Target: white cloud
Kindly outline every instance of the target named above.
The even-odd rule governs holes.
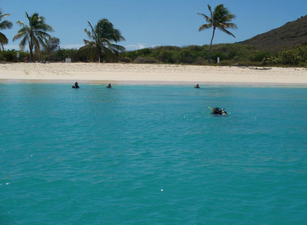
[[[83,46],[85,45],[79,44],[73,44],[71,45],[61,45],[60,47],[64,49],[78,49]],[[20,50],[20,49],[19,45],[4,45],[5,50],[12,50],[10,49]],[[27,51],[29,50],[28,45],[26,45],[24,50]]]
[[[4,49],[6,50],[10,50],[15,49],[16,50],[20,50],[20,49],[19,45],[4,45]]]
[[[146,48],[152,48],[160,45],[149,45],[146,43],[136,43],[138,44],[133,44],[127,45],[124,47],[128,50],[136,50]],[[63,49],[78,49],[85,45],[83,44],[72,44],[70,45],[61,45],[59,46]],[[6,45],[3,47],[7,50],[11,49],[20,50],[19,45],[17,44],[15,45]],[[28,46],[25,46],[25,51],[27,51],[29,50]]]
[[[64,49],[78,49],[82,47],[83,46],[85,45],[83,44],[73,44],[71,45],[61,45],[60,47]]]
[[[155,47],[159,45],[149,45],[146,43],[140,43],[136,44],[127,45],[124,47],[128,50],[136,50],[146,48]]]

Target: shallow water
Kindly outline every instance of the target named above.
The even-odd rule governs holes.
[[[0,199],[0,224],[185,224],[305,224],[307,217],[307,113],[307,89],[288,87],[240,87],[214,86],[197,89],[181,85],[163,86],[119,85],[107,90],[104,85],[82,85],[80,89],[71,89],[69,84],[26,84],[0,83]],[[227,108],[228,116],[212,116],[207,106]]]

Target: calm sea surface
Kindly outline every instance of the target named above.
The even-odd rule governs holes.
[[[241,87],[213,86],[197,89],[182,85],[118,85],[109,90],[103,85],[81,85],[81,89],[72,89],[70,84],[32,84],[0,83],[0,225],[20,224],[24,225],[57,224],[275,224],[307,224],[307,88],[279,87]],[[228,116],[212,116],[207,106],[227,108]]]

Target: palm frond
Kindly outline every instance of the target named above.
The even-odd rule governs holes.
[[[13,37],[13,41],[17,40],[26,35],[26,33],[21,31],[20,31]]]
[[[88,23],[91,29],[91,32],[87,31],[86,32],[89,38],[94,39],[98,38],[96,37],[96,33],[94,28],[90,22],[88,20]]]
[[[6,17],[12,15],[10,14],[2,14],[2,11],[0,11],[0,20],[1,20]]]
[[[237,25],[233,23],[223,23],[223,24],[225,28],[238,29]]]
[[[84,32],[87,34],[88,38],[93,39],[92,33],[86,29],[84,29]]]
[[[95,42],[84,39],[83,42],[84,40],[85,45],[92,46],[90,45],[95,45],[96,43]]]
[[[235,35],[231,33],[231,32],[227,30],[223,27],[217,27],[218,29],[225,33],[234,37],[235,39]]]
[[[92,32],[94,32],[95,31],[91,23],[88,21],[88,23],[91,28]]]
[[[212,18],[202,13],[198,13],[198,15],[200,15],[205,18],[205,20],[209,23],[213,22],[212,21]]]
[[[118,52],[119,53],[125,51],[125,48],[123,46],[115,44],[111,44],[113,45],[109,45],[109,49],[113,52],[115,53]]]
[[[208,4],[207,6],[211,16],[212,19],[213,16],[213,12],[212,14],[211,6]]]
[[[24,50],[25,47],[28,41],[28,37],[26,35],[21,41],[19,45],[22,50]]]
[[[211,28],[213,25],[211,24],[204,24],[199,27],[199,31],[203,31],[202,30]]]
[[[0,23],[0,30],[9,29],[11,29],[13,27],[13,23],[9,21],[5,20],[4,21]]]
[[[47,32],[54,32],[54,30],[50,25],[46,24],[42,24],[40,23],[37,27],[38,30],[41,30]]]
[[[7,44],[8,43],[8,39],[7,38],[4,34],[0,32],[0,42],[3,44]]]
[[[21,26],[27,27],[27,24],[25,22],[18,20],[16,23]]]

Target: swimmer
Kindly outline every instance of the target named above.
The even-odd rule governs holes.
[[[212,109],[212,108],[208,106],[208,107],[212,112],[212,114],[219,115],[227,115],[227,113],[225,109],[222,109],[218,107],[216,107]]]
[[[71,87],[74,88],[79,88],[78,82],[75,82],[75,85]]]

